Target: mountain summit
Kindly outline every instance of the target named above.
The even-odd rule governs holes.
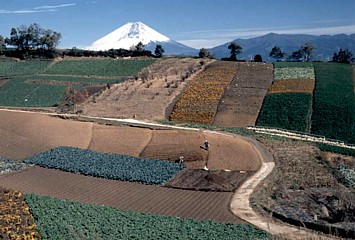
[[[141,22],[130,22],[117,29],[103,37],[92,43],[90,46],[86,47],[87,50],[94,50],[96,51],[114,49],[120,49],[120,48],[129,50],[132,47],[136,46],[140,42],[142,42],[146,50],[154,51],[156,45],[158,44],[162,45],[165,51],[165,54],[183,55],[186,54],[196,54],[197,50],[184,45],[172,40]]]

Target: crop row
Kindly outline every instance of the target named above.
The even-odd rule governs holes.
[[[288,67],[286,68],[274,68],[274,80],[293,79],[315,79],[314,68],[306,67],[308,68],[292,67]]]
[[[291,130],[305,132],[309,127],[309,116],[310,108],[312,100],[312,95],[307,93],[275,93],[271,94],[267,94],[264,100],[263,106],[259,114],[256,124],[258,126],[267,126]]]
[[[273,64],[275,68],[292,68],[296,67],[297,68],[313,68],[313,63],[311,62],[274,62]]]
[[[1,187],[0,188],[0,239],[40,239],[40,236],[36,230],[36,225],[32,216],[29,210],[28,206],[24,200],[24,195],[20,192],[5,189]]]
[[[264,231],[257,229],[250,225],[244,224],[225,224],[208,221],[198,221],[196,220],[146,214],[121,210],[102,206],[89,205],[37,195],[27,194],[26,200],[38,224],[38,231],[40,232],[42,239],[147,239],[250,239],[268,239],[269,235]]]
[[[314,63],[316,76],[316,85],[314,95],[314,99],[312,119],[312,133],[319,135],[323,135],[329,138],[342,140],[349,143],[355,143],[355,104],[354,85],[352,73],[352,66],[348,64],[326,63]]]
[[[70,172],[79,173],[86,175],[116,180],[135,182],[146,184],[163,184],[171,179],[179,172],[185,168],[185,164],[165,161],[140,158],[130,156],[104,153],[99,153],[84,149],[69,147],[58,147],[25,160],[24,162],[38,165],[43,167],[57,169]]]
[[[207,124],[212,124],[214,117],[216,113],[218,104],[225,90],[235,75],[237,69],[234,65],[227,63],[224,65],[212,66],[207,68],[194,79],[176,104],[173,111],[170,116],[170,120],[181,122],[191,122]]]
[[[10,77],[28,75],[32,75],[36,74],[43,73],[50,63],[49,61],[29,61],[25,62],[0,62],[0,77]]]
[[[313,94],[315,84],[315,80],[311,79],[286,79],[282,81],[274,81],[270,89],[269,88],[269,93],[282,93],[297,92],[301,92]]]
[[[18,162],[11,160],[0,157],[0,175],[7,173],[21,170],[26,168],[30,166],[31,165],[25,164],[27,163]]]

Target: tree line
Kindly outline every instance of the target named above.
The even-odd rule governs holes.
[[[313,55],[316,48],[314,44],[307,42],[289,56],[284,52],[282,51],[280,47],[276,46],[273,47],[269,54],[269,57],[273,58],[277,61],[302,61],[307,62],[311,60]],[[354,62],[355,60],[352,52],[347,49],[339,49],[338,53],[334,52],[332,59],[333,62],[338,62],[345,63]],[[230,56],[222,59],[222,60],[233,61],[238,61],[237,55],[241,54],[243,49],[240,45],[235,42],[232,42],[227,46],[230,51]],[[211,54],[206,48],[201,48],[199,52],[199,58],[213,58],[213,54]],[[254,58],[254,62],[262,62],[261,54],[257,54]]]

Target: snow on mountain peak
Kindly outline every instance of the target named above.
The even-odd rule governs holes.
[[[140,41],[145,45],[152,42],[166,42],[170,41],[170,39],[151,28],[141,22],[130,22],[117,29],[103,37],[94,42],[85,49],[90,50],[97,50],[95,51],[101,50],[118,49],[122,48],[125,49],[129,49],[133,46],[136,46]]]

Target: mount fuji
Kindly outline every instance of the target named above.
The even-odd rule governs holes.
[[[103,51],[111,49],[129,49],[135,46],[141,41],[145,49],[154,52],[156,45],[158,44],[162,45],[163,49],[165,50],[164,55],[198,55],[198,50],[179,43],[163,35],[141,22],[129,22],[94,42],[92,44],[85,48],[86,50]]]

